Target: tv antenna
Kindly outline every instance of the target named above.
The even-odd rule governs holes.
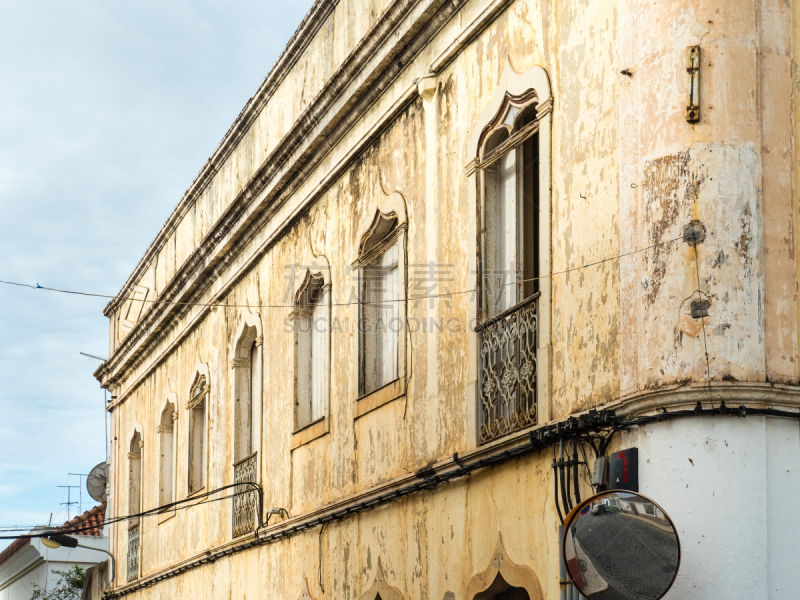
[[[88,477],[88,474],[84,474],[68,473],[69,476],[79,476],[79,482],[78,486],[79,490],[79,514],[82,514],[83,510],[82,509],[82,496],[83,486],[81,485],[82,481],[81,477]]]
[[[77,488],[80,489],[80,486],[68,485],[58,486],[56,487],[60,488],[67,488],[68,500],[65,502],[60,503],[60,505],[66,505],[67,515],[67,521],[71,520],[70,519],[70,506],[74,505],[79,503],[71,501],[71,489]]]

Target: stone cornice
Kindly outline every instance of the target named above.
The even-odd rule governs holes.
[[[263,227],[278,208],[328,154],[336,144],[374,104],[401,72],[468,0],[435,0],[425,3],[420,0],[397,0],[356,48],[348,59],[326,85],[322,93],[309,106],[292,129],[181,267],[158,298],[160,302],[151,306],[109,359],[94,374],[107,386],[116,385],[149,354],[175,324],[205,293],[251,239],[246,233]],[[416,97],[416,86],[411,86],[383,117],[393,118]],[[304,202],[305,208],[334,182],[333,172],[327,175]],[[387,125],[386,121],[362,138],[359,151]],[[349,161],[358,153],[348,152]],[[336,176],[348,165],[340,165]],[[143,337],[148,337],[146,343],[139,344]]]
[[[110,316],[131,294],[132,288],[136,285],[185,215],[222,166],[249,129],[280,84],[284,80],[339,2],[339,0],[316,0],[303,19],[256,93],[247,103],[224,136],[218,146],[184,194],[153,241],[149,246],[115,299],[111,300],[103,311],[106,316]]]
[[[693,407],[699,402],[706,404],[713,403],[717,408],[723,400],[730,410],[741,405],[752,407],[769,407],[800,408],[800,386],[763,382],[712,382],[711,386],[704,382],[691,382],[662,387],[658,389],[640,391],[625,396],[601,408],[615,410],[619,416],[634,415],[641,415],[660,408],[672,409]]]

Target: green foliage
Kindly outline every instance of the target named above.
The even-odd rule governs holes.
[[[67,571],[59,571],[55,570],[52,572],[60,576],[58,583],[52,590],[46,591],[40,587],[37,583],[32,583],[34,591],[31,600],[76,600],[80,598],[86,576],[85,569],[76,565]]]

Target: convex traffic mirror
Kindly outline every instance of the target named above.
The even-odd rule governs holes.
[[[562,543],[562,556],[568,576],[580,593],[590,600],[658,600],[664,596],[672,585],[678,572],[680,561],[680,543],[674,524],[660,506],[646,497],[628,491],[607,491],[592,497],[575,507],[565,519]]]

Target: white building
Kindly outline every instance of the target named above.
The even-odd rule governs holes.
[[[62,547],[55,549],[48,548],[37,538],[23,538],[16,540],[0,553],[0,600],[30,600],[34,590],[34,583],[48,591],[57,586],[61,577],[56,571],[67,571],[77,564],[85,569],[108,559],[106,553],[89,549],[93,548],[108,551],[109,546],[104,524],[105,511],[106,505],[102,504],[97,506],[65,523],[60,529],[66,530],[91,527],[81,534],[69,534],[78,539],[79,544],[90,548],[73,548]]]

